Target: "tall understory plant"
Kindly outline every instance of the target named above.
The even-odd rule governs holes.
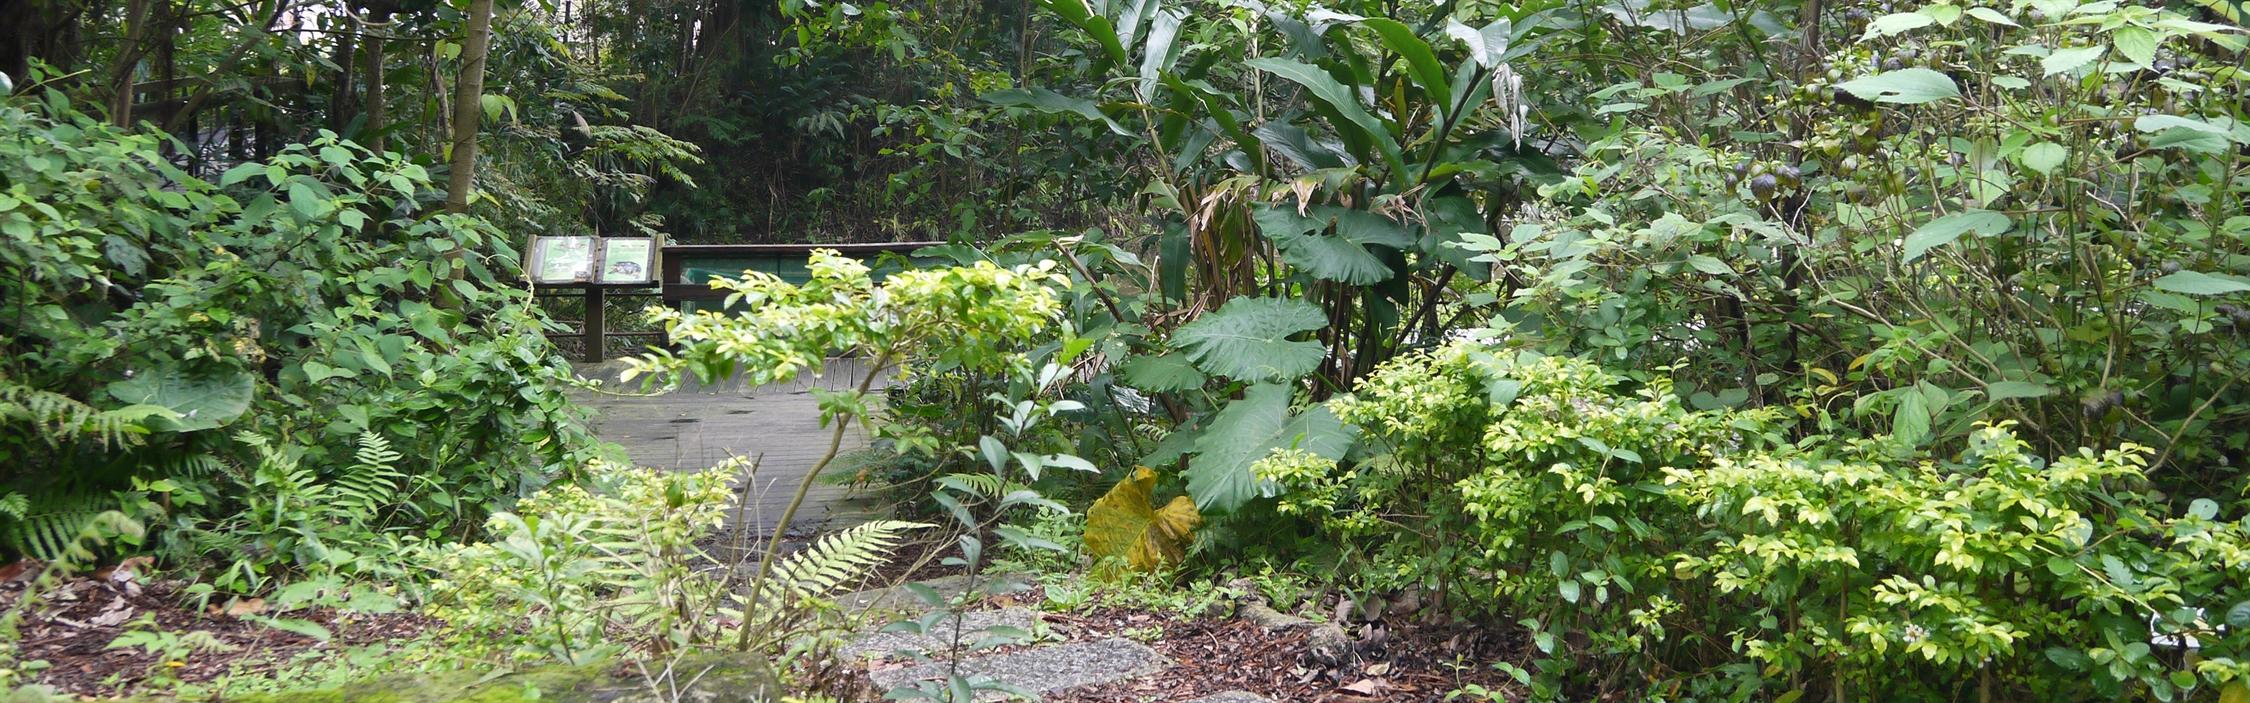
[[[1080,84],[1026,85],[985,94],[985,100],[1019,110],[1028,125],[1091,126],[1120,145],[1121,166],[1142,181],[1146,219],[1080,235],[1031,234],[1014,241],[1061,253],[1079,279],[1086,336],[1102,339],[1088,376],[1125,421],[1171,430],[1140,452],[1165,487],[1182,486],[1202,515],[1260,512],[1275,486],[1252,475],[1251,465],[1275,450],[1293,449],[1336,460],[1350,448],[1351,432],[1319,405],[1297,406],[1351,388],[1383,359],[1442,339],[1480,304],[1460,291],[1490,270],[1457,245],[1511,213],[1532,186],[1560,173],[1526,124],[1521,82],[1511,67],[1557,30],[1544,5],[1403,9],[1373,2],[1348,2],[1314,10],[1231,4],[1114,3],[1053,0],[1039,4],[1071,29],[1085,67]]]
[[[816,391],[823,422],[831,427],[827,446],[793,493],[758,561],[746,575],[750,594],[761,591],[781,553],[782,540],[814,483],[835,460],[851,427],[880,418],[879,398],[870,389],[892,372],[932,366],[998,371],[1029,362],[1018,352],[1059,331],[1060,302],[1051,287],[1068,284],[1051,261],[1006,268],[985,261],[971,266],[905,270],[875,282],[866,265],[830,250],[815,250],[809,261],[810,280],[794,286],[772,275],[748,270],[738,279],[714,279],[712,286],[729,292],[722,309],[687,312],[658,308],[651,311],[678,348],[655,351],[630,363],[625,379],[652,373],[665,378],[688,372],[705,381],[739,376],[749,383],[766,384],[824,372],[831,357],[853,355],[862,359],[861,378],[850,391]],[[736,644],[741,648],[774,643],[760,638],[772,635],[744,627]]]

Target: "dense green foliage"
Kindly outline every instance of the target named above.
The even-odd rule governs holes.
[[[274,574],[374,576],[394,573],[397,540],[412,535],[464,534],[483,521],[483,510],[554,479],[591,445],[560,390],[561,368],[541,336],[545,322],[503,278],[515,254],[477,217],[427,213],[431,184],[423,166],[328,137],[231,170],[216,184],[185,174],[160,157],[158,137],[129,134],[79,115],[56,93],[0,105],[0,148],[12,164],[0,196],[8,313],[0,328],[6,345],[0,483],[14,508],[0,523],[10,552],[49,558],[96,513],[120,509],[155,528],[149,548],[179,565],[206,565],[222,591],[249,593],[267,589]]]
[[[1053,2],[1077,74],[986,94],[1033,126],[1077,130],[1045,150],[1095,141],[1139,193],[1146,220],[1079,234],[1026,233],[961,258],[1065,259],[1078,276],[1068,313],[1096,351],[1082,366],[1087,425],[1114,451],[1149,437],[1141,461],[1168,469],[1157,494],[1185,491],[1215,521],[1198,546],[1213,566],[1248,552],[1316,558],[1345,589],[1427,588],[1454,608],[1530,627],[1542,642],[1539,672],[1519,669],[1544,698],[1628,691],[1665,698],[1846,697],[1856,689],[2081,698],[2211,696],[2239,677],[2222,617],[2239,602],[2244,492],[2236,308],[2249,288],[2239,252],[2245,179],[2240,29],[2189,9],[2064,2],[1909,7],[1809,4],[1769,7],[1448,3],[1431,10],[1346,2],[1315,8]],[[1415,352],[1475,328],[1488,361],[1540,351],[1525,376],[1465,379],[1465,351]],[[2201,664],[2151,655],[2155,632],[2190,632],[2203,643]]]
[[[668,337],[635,371],[785,381],[846,353],[871,361],[866,384],[819,399],[836,435],[814,471],[836,473],[842,433],[867,426],[882,440],[845,478],[884,486],[955,537],[948,558],[974,576],[991,563],[1217,574],[1277,565],[1324,597],[1410,592],[1444,616],[1526,635],[1530,659],[1499,662],[1538,700],[2248,699],[2250,368],[2250,103],[2239,5],[2098,0],[1446,2],[1180,0],[523,2],[395,0],[33,0],[0,13],[43,31],[5,45],[0,66],[23,91],[0,103],[0,340],[0,548],[92,561],[81,536],[146,521],[144,549],[208,577],[200,594],[270,592],[279,579],[395,582],[455,623],[448,649],[486,664],[717,647],[789,651],[820,596],[872,562],[903,524],[843,535],[796,562],[764,549],[742,590],[692,574],[728,494],[718,477],[593,470],[538,309],[514,285],[515,249],[531,234],[662,234],[686,241],[949,239],[885,281],[841,256],[817,255],[802,286],[759,274],[718,282],[733,310],[656,313]],[[954,675],[896,695],[971,698],[990,685]],[[925,631],[972,603],[933,597]],[[1111,561],[1095,566],[1055,557],[1073,540]],[[399,554],[433,554],[434,572],[400,568]]]
[[[1314,519],[1341,546],[1365,554],[1364,576],[1432,586],[1467,601],[1463,605],[1524,618],[1544,656],[1532,687],[1549,695],[1593,682],[1654,697],[1776,698],[1795,692],[1884,690],[1909,699],[1943,698],[1967,686],[2004,699],[2114,699],[2138,689],[2168,700],[2191,689],[2212,690],[2244,677],[2242,639],[2220,632],[2250,615],[2250,527],[2217,519],[2219,505],[2203,499],[2178,512],[2145,479],[2148,449],[2135,446],[2042,459],[2004,424],[1976,429],[1959,455],[1928,458],[1896,439],[1785,444],[1774,411],[1690,410],[1663,380],[1626,394],[1618,377],[1581,360],[1499,354],[1477,345],[1457,345],[1385,366],[1356,396],[1335,401],[1340,416],[1368,428],[1368,457],[1349,470],[1277,460],[1260,468],[1284,486],[1283,510]],[[2183,664],[2151,652],[2151,633],[2200,639],[2200,661]]]

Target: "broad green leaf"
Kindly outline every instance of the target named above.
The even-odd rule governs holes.
[[[2153,284],[2161,290],[2190,295],[2208,296],[2250,291],[2250,285],[2235,277],[2218,275],[2192,271],[2179,271],[2154,279]]]
[[[2092,665],[2092,660],[2086,655],[2076,650],[2060,647],[2046,649],[2045,654],[2049,660],[2067,670],[2074,671],[2081,671]]]
[[[1391,275],[1389,267],[1380,259],[1360,245],[1342,236],[1326,234],[1327,224],[1321,219],[1299,215],[1294,209],[1286,206],[1260,206],[1253,209],[1253,217],[1262,235],[1276,244],[1287,263],[1317,278],[1359,285],[1367,285],[1388,279]]]
[[[1327,105],[1359,131],[1363,137],[1376,146],[1390,166],[1394,181],[1407,178],[1407,170],[1399,145],[1382,122],[1366,111],[1351,88],[1345,86],[1319,67],[1292,60],[1273,58],[1259,58],[1245,61],[1247,66],[1268,72],[1304,87],[1316,99]]]
[[[1973,231],[1986,236],[1996,235],[2007,231],[2013,223],[2005,214],[1984,210],[1972,210],[1939,218],[1919,227],[1905,238],[1903,262],[1910,263],[1918,259],[1931,249],[1952,243],[1964,234]]]
[[[1275,242],[1287,262],[1317,278],[1366,286],[1388,280],[1395,275],[1387,263],[1361,245],[1375,244],[1403,250],[1412,246],[1412,239],[1403,226],[1375,213],[1331,206],[1317,207],[1304,216],[1285,206],[1260,206],[1252,212],[1262,235]],[[1327,234],[1332,224],[1336,234]]]
[[[1119,374],[1125,385],[1141,390],[1155,392],[1172,392],[1202,387],[1207,377],[1186,358],[1178,354],[1164,354],[1160,355],[1135,357],[1121,366]]]
[[[292,210],[306,220],[316,220],[328,214],[334,206],[327,199],[321,188],[306,180],[300,179],[291,182],[287,189],[289,204]]]
[[[2069,155],[2069,148],[2057,143],[2043,141],[2025,148],[2020,154],[2019,159],[2024,166],[2043,175],[2049,175],[2066,162]]]
[[[2135,119],[2134,124],[2135,129],[2144,133],[2153,133],[2178,128],[2219,135],[2229,135],[2229,130],[2205,121],[2176,115],[2159,114],[2157,115],[2145,115]]]
[[[1989,398],[1994,401],[2027,398],[2038,398],[2050,395],[2054,392],[2053,388],[2038,383],[2019,381],[2002,381],[1989,384],[1986,389]]]
[[[1691,255],[1686,260],[1689,265],[1699,271],[1708,275],[1721,276],[1731,276],[1737,273],[1733,268],[1720,259],[1707,255]]]
[[[1163,466],[1170,466],[1178,462],[1180,458],[1194,451],[1195,442],[1200,435],[1200,427],[1185,426],[1174,430],[1166,434],[1148,454],[1140,458],[1139,463],[1146,465]]]
[[[1315,233],[1274,238],[1286,262],[1316,278],[1356,285],[1370,285],[1390,279],[1393,273],[1384,262],[1366,249],[1339,236]]]
[[[1095,101],[1061,95],[1040,86],[1022,89],[1009,89],[990,92],[983,95],[982,99],[993,104],[1012,107],[1022,107],[1055,114],[1072,114],[1102,123],[1109,127],[1113,133],[1129,137],[1136,136],[1112,118],[1101,112]]]
[[[1241,399],[1235,400],[1219,411],[1195,442],[1196,455],[1187,469],[1188,491],[1198,508],[1205,512],[1231,512],[1259,495],[1271,495],[1274,487],[1253,475],[1252,466],[1278,449],[1297,448],[1330,461],[1340,459],[1350,447],[1356,431],[1343,423],[1324,405],[1316,405],[1293,417],[1288,414],[1292,393],[1288,385],[1271,383],[1252,386]]]
[[[2184,127],[2177,127],[2162,131],[2147,142],[2149,148],[2154,149],[2176,148],[2199,153],[2214,154],[2223,152],[2231,148],[2227,134],[2210,132]]]
[[[1449,99],[1453,94],[1444,69],[1429,45],[1405,24],[1387,18],[1370,18],[1361,23],[1375,30],[1385,46],[1406,59],[1410,76],[1424,91],[1427,98],[1438,106],[1442,114],[1450,114],[1452,109]]]
[[[1069,23],[1077,27],[1095,39],[1102,49],[1102,54],[1099,58],[1106,59],[1110,65],[1128,65],[1128,58],[1122,42],[1118,38],[1114,25],[1108,18],[1093,12],[1085,0],[1038,0],[1039,4],[1047,8]]]
[[[1093,11],[1110,16],[1115,26],[1114,33],[1120,45],[1129,48],[1134,46],[1140,37],[1142,24],[1161,6],[1160,0],[1123,0],[1116,2],[1109,0],[1088,0]]]
[[[1235,298],[1216,311],[1209,312],[1177,330],[1171,341],[1205,371],[1219,376],[1250,381],[1279,381],[1297,378],[1313,371],[1326,353],[1318,342],[1289,340],[1290,336],[1326,327],[1326,320],[1317,306],[1300,299],[1270,298]]]
[[[2014,27],[2019,24],[2004,14],[1994,9],[1987,7],[1972,7],[1965,12],[1969,16],[1990,23]]]
[[[1263,140],[1245,127],[1219,92],[1203,81],[1190,82],[1166,72],[1160,78],[1167,86],[1202,103],[1205,111],[1229,138],[1234,140],[1238,146],[1251,161],[1250,171],[1254,173],[1264,173],[1266,169],[1266,158]]]
[[[155,417],[149,425],[152,429],[185,432],[216,428],[234,421],[248,409],[256,389],[252,374],[235,370],[206,374],[191,374],[175,367],[143,372],[131,378],[109,384],[106,390],[110,396],[127,403],[160,406],[179,414],[177,418]]]
[[[1447,35],[1465,43],[1469,48],[1471,58],[1478,67],[1491,68],[1503,63],[1510,46],[1513,30],[1511,20],[1503,17],[1481,28],[1473,28],[1456,20],[1448,19]]]
[[[1118,483],[1088,509],[1083,539],[1086,549],[1097,565],[1108,566],[1121,564],[1132,571],[1155,572],[1179,563],[1183,559],[1194,529],[1203,521],[1193,501],[1185,496],[1177,496],[1161,507],[1154,505],[1152,496],[1157,473],[1146,467],[1137,467],[1128,477]]]
[[[1942,73],[1927,68],[1910,68],[1885,72],[1844,82],[1836,86],[1859,98],[1876,102],[1898,104],[1921,104],[1959,96],[1959,90],[1951,78]]]
[[[1912,445],[1918,445],[1928,436],[1932,417],[1924,396],[1910,389],[1901,394],[1894,413],[1891,433],[1894,438]]]
[[[2108,46],[2091,46],[2056,50],[2041,61],[2043,75],[2050,76],[2075,70],[2094,62],[2107,52]]]
[[[1144,102],[1151,99],[1159,76],[1169,71],[1176,56],[1175,43],[1184,16],[1178,10],[1159,10],[1154,15],[1143,50],[1144,54],[1140,68],[1140,95]]]
[[[2250,599],[2235,604],[2225,613],[2224,620],[2228,626],[2237,630],[2250,629]]]
[[[351,369],[335,367],[315,361],[307,360],[300,367],[308,382],[316,385],[333,378],[342,377],[350,378],[357,377],[358,372]]]
[[[248,179],[264,173],[267,165],[255,162],[247,162],[235,166],[229,169],[223,174],[220,182],[221,186],[232,186]]]
[[[2154,61],[2158,46],[2158,39],[2153,32],[2137,26],[2127,25],[2110,32],[2110,38],[2117,52],[2127,60],[2138,66],[2150,66]]]
[[[1922,13],[1909,12],[1889,14],[1870,21],[1868,28],[1859,41],[1864,41],[1894,35],[1935,24],[1935,18]]]
[[[1413,240],[1405,226],[1382,215],[1365,210],[1344,208],[1336,206],[1321,206],[1310,209],[1309,214],[1319,220],[1324,227],[1332,221],[1338,235],[1357,244],[1378,245],[1403,250],[1412,246]]]

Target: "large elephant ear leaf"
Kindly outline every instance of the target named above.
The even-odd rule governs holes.
[[[1254,476],[1252,465],[1281,449],[1299,449],[1326,460],[1341,460],[1356,437],[1356,429],[1342,422],[1325,405],[1316,405],[1295,416],[1289,415],[1290,387],[1279,383],[1254,386],[1243,397],[1217,412],[1207,429],[1196,438],[1196,453],[1187,470],[1188,490],[1198,508],[1205,512],[1232,512],[1255,497],[1274,494],[1275,486]]]
[[[1293,267],[1320,279],[1358,285],[1368,285],[1387,280],[1393,274],[1390,268],[1381,258],[1348,237],[1325,235],[1325,226],[1319,219],[1300,216],[1290,207],[1260,206],[1252,212],[1261,233],[1280,249],[1283,259]]]
[[[1212,374],[1247,381],[1280,381],[1298,378],[1316,369],[1325,353],[1319,342],[1289,340],[1289,336],[1322,328],[1327,322],[1317,306],[1303,300],[1279,298],[1238,298],[1180,328],[1172,335],[1172,345],[1186,352],[1199,367]]]
[[[1137,572],[1155,572],[1175,565],[1184,559],[1185,549],[1202,519],[1193,502],[1183,495],[1160,507],[1155,505],[1152,498],[1156,473],[1147,467],[1140,467],[1095,502],[1088,512],[1084,542],[1098,569],[1124,568]]]
[[[1119,369],[1119,375],[1126,385],[1139,390],[1155,392],[1175,392],[1201,387],[1207,379],[1188,359],[1176,354],[1164,354],[1155,356],[1139,356],[1128,361]]]
[[[155,430],[185,432],[217,428],[235,420],[248,409],[254,395],[254,380],[249,373],[238,371],[199,374],[176,368],[164,368],[110,384],[106,391],[113,397],[126,403],[162,407],[176,413],[176,417],[157,415],[149,418],[148,426]]]

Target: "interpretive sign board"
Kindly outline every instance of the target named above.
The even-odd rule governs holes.
[[[652,284],[653,239],[647,238],[611,238],[602,240],[602,264],[599,282],[606,284]]]
[[[535,282],[545,284],[585,283],[590,281],[596,238],[585,236],[562,236],[558,237],[535,237],[532,246],[532,260],[529,267]]]
[[[652,238],[610,238],[587,236],[557,236],[553,237],[534,237],[530,247],[527,269],[533,283],[544,285],[562,285],[646,286],[654,284],[656,244]]]

